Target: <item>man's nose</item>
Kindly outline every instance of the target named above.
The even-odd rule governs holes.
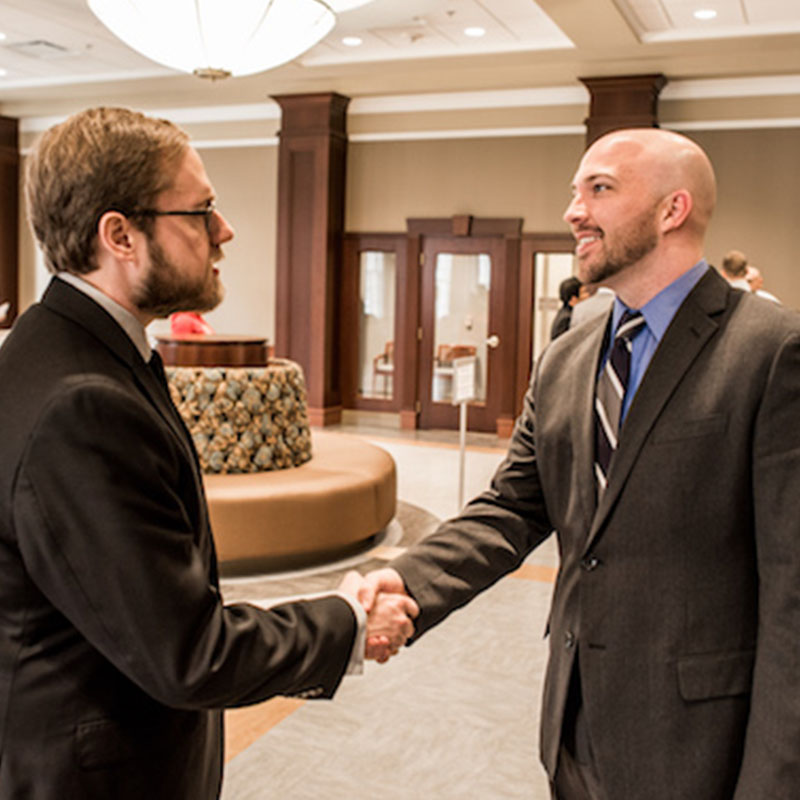
[[[564,213],[563,218],[567,223],[573,224],[586,217],[586,210],[580,195],[574,194]]]
[[[219,245],[229,241],[234,238],[235,232],[224,216],[218,210],[214,212],[213,227],[213,244]]]

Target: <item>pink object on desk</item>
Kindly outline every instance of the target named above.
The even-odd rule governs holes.
[[[170,327],[172,335],[176,336],[188,334],[213,334],[214,332],[212,328],[202,317],[199,313],[193,312],[177,312],[170,317]]]

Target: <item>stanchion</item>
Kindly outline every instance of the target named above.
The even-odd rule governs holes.
[[[453,394],[452,401],[454,405],[459,405],[459,440],[460,444],[459,453],[458,511],[464,506],[465,471],[466,439],[468,404],[476,398],[475,386],[476,380],[476,358],[472,356],[453,359]]]

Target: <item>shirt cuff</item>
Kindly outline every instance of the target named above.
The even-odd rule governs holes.
[[[351,608],[356,618],[357,629],[349,661],[344,675],[361,675],[364,671],[364,661],[366,641],[367,615],[363,607],[354,596],[338,591],[328,591],[282,597],[248,601],[253,605],[268,610],[276,606],[299,601],[306,601],[329,597],[338,597],[346,601]]]

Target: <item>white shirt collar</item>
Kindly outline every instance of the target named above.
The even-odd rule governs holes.
[[[57,277],[88,296],[112,316],[128,336],[146,363],[150,360],[152,351],[144,327],[134,315],[106,294],[76,274],[61,271],[57,273]]]

